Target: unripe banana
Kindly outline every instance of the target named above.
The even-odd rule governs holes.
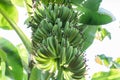
[[[66,62],[66,58],[67,58],[65,54],[66,54],[66,48],[65,47],[61,47],[61,53],[60,51],[61,59],[60,58],[61,62],[60,66],[64,66],[64,65]]]
[[[41,0],[42,2],[43,3],[39,5],[43,5],[41,9],[40,7],[42,6],[36,8],[34,15],[31,18],[33,19],[30,19],[30,26],[33,32],[32,33],[32,43],[34,51],[35,62],[36,64],[41,70],[46,71],[50,73],[55,73],[57,77],[58,74],[59,73],[59,69],[61,69],[61,72],[64,78],[61,78],[62,80],[66,80],[81,79],[83,76],[85,72],[86,67],[84,57],[85,56],[81,55],[78,56],[79,53],[80,55],[81,49],[80,51],[81,45],[79,44],[83,43],[83,38],[81,35],[79,27],[78,17],[78,13],[69,6],[71,5],[68,5],[70,1],[68,0]],[[50,77],[53,78],[54,75]],[[58,73],[56,72],[58,71]],[[79,57],[76,57],[77,56]]]

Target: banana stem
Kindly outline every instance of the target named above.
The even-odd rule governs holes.
[[[59,60],[58,59],[57,68],[58,66],[58,71],[57,80],[63,80],[63,74],[62,76],[63,72],[62,74],[62,68],[61,68]]]
[[[47,78],[46,79],[46,80],[50,80],[51,76],[51,74],[49,74]]]
[[[63,80],[62,69],[61,70],[59,67],[58,72],[57,80]]]
[[[1,64],[1,70],[2,68],[0,76],[2,80],[6,80],[5,72],[6,66],[5,62],[1,57],[0,62],[1,60],[0,66]]]
[[[31,46],[31,42],[30,41],[20,28],[19,28],[17,24],[4,13],[5,12],[0,9],[0,12],[2,16],[6,19],[11,26],[16,32],[21,39],[26,48],[29,53],[33,52],[32,51]]]

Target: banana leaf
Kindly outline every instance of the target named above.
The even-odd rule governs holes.
[[[24,72],[23,74],[23,68],[21,60],[17,50],[15,46],[7,40],[1,37],[0,38],[0,50],[1,50],[5,53],[3,54],[7,56],[7,60],[5,57],[6,62],[5,60],[6,67],[6,71],[5,72],[6,76],[7,76],[15,80],[23,80],[23,76]]]
[[[96,73],[93,75],[91,80],[119,80],[120,78],[120,69],[111,69],[110,71],[106,72],[100,72]]]
[[[17,23],[18,21],[18,12],[16,8],[12,3],[11,0],[0,0],[0,28],[8,30],[11,30],[12,28],[3,16],[2,14],[1,16],[1,12],[7,14],[7,16],[8,16],[14,21]]]

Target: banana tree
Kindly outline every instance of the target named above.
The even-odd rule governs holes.
[[[15,12],[14,6],[17,2],[14,0],[3,0],[5,1],[0,1],[0,24],[2,29],[14,29],[21,39],[28,52],[28,57],[26,65],[20,55],[21,53],[22,55],[21,51],[17,51],[21,48],[16,49],[16,47],[11,43],[7,40],[3,38],[0,38],[0,51],[1,67],[4,69],[0,70],[1,74],[0,78],[3,79],[7,79],[6,77],[17,80],[70,80],[79,80],[84,78],[86,74],[87,68],[85,56],[85,53],[84,53],[87,49],[92,43],[94,39],[96,31],[97,31],[100,26],[101,25],[106,24],[113,21],[113,17],[107,13],[102,11],[99,8],[100,4],[103,0],[31,0],[33,1],[27,0],[22,1],[25,2],[29,16],[25,23],[31,28],[32,32],[31,38],[31,42],[29,42],[29,40],[24,33],[20,29],[17,25],[17,23],[13,21],[11,16],[7,14],[10,12],[9,8],[12,8]],[[18,14],[14,12],[10,15]],[[94,7],[90,6],[94,4]],[[18,77],[20,73],[21,77]],[[32,2],[32,5],[31,3],[27,2]],[[6,12],[6,8],[8,9]]]

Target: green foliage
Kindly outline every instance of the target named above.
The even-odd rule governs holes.
[[[70,3],[77,5],[81,4],[81,3],[85,1],[83,0],[71,0]]]
[[[87,25],[84,31],[83,30],[83,34],[85,38],[84,43],[82,47],[83,52],[84,51],[92,44],[94,40],[95,34],[99,26],[97,26]],[[85,26],[84,25],[84,27],[85,27]]]
[[[7,60],[7,56],[5,52],[1,49],[0,50],[0,58],[4,60],[2,61],[6,61]]]
[[[42,70],[41,70],[36,67],[35,66],[32,70],[30,78],[30,80],[47,80],[51,77],[50,76],[48,72],[42,72]]]
[[[21,61],[23,66],[26,71],[28,72],[29,70],[28,65],[29,65],[28,61],[29,63],[28,58],[29,55],[24,45],[22,44],[20,44],[15,47],[17,48]]]
[[[82,4],[82,6],[92,11],[98,11],[100,4],[102,1],[103,0],[85,0],[87,1],[84,0]],[[92,6],[90,5],[94,5],[94,7]]]
[[[99,27],[96,33],[96,39],[97,39],[101,41],[102,41],[107,35],[109,39],[111,39],[111,35],[110,32],[109,32],[104,28]]]
[[[0,0],[0,13],[2,12],[7,14],[5,15],[7,15],[13,20],[17,23],[18,19],[18,12],[16,8],[11,2],[10,0]],[[5,21],[7,20],[0,14],[0,26],[1,28],[9,30],[9,29],[13,29],[12,28],[8,22],[9,21]]]
[[[103,65],[109,68],[111,70],[104,72],[106,71],[103,71],[95,73],[94,74],[92,77],[92,80],[119,80],[120,78],[120,65],[119,61],[120,63],[120,58],[118,58],[115,60],[112,59],[112,57],[108,57],[103,54],[99,55],[97,55],[96,58],[96,62],[101,65]]]
[[[5,73],[6,65],[4,60],[0,59],[0,69],[1,67],[0,72],[0,79],[2,80],[6,80]],[[1,50],[0,52],[1,54]]]
[[[92,80],[119,80],[120,78],[120,69],[112,69],[108,72],[99,72],[94,74],[92,78]]]
[[[101,59],[103,63],[102,64],[106,66],[109,66],[112,61],[112,57],[107,57],[103,54],[99,55],[97,55],[100,59],[100,61]]]
[[[115,60],[112,59],[112,57],[108,57],[103,54],[99,55],[97,55],[96,58],[97,61],[95,61],[99,64],[103,65],[112,69],[116,69],[120,68],[120,60],[119,62],[120,58],[118,58]],[[98,60],[99,60],[99,61],[98,62]],[[102,63],[101,64],[101,62],[102,62]]]
[[[24,0],[11,0],[11,1],[14,5],[18,5],[19,6],[24,7]]]
[[[6,76],[11,77],[14,79],[18,80],[22,80],[23,78],[23,68],[20,57],[19,56],[18,52],[15,46],[14,46],[7,40],[3,38],[0,38],[0,50],[2,50],[2,53],[7,56],[7,58],[5,62],[6,62]],[[3,58],[4,60],[4,57]]]
[[[120,63],[120,58],[118,58],[114,61],[117,62],[119,65]]]
[[[89,25],[101,25],[106,24],[113,21],[114,19],[114,18],[110,13],[110,12],[104,9],[99,9],[100,3],[103,1],[101,0],[85,0],[87,1],[83,1],[81,4],[77,4],[77,10],[81,11],[80,14],[81,14],[80,17],[79,21],[82,23]],[[90,5],[94,5],[94,7],[92,6]]]
[[[92,25],[99,25],[106,24],[114,20],[113,19],[110,15],[109,15],[105,13],[97,12],[90,11],[83,13],[80,18],[80,22],[85,24]]]

